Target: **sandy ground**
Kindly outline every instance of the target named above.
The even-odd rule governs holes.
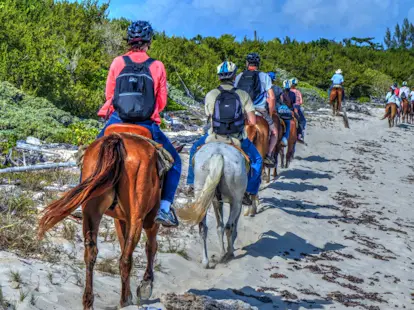
[[[161,295],[168,292],[182,293],[188,291],[221,299],[239,299],[259,309],[414,309],[414,304],[411,298],[414,291],[414,262],[412,257],[414,222],[413,200],[414,170],[414,125],[403,125],[389,130],[386,121],[379,121],[380,110],[372,110],[373,117],[360,114],[349,114],[351,129],[345,129],[340,119],[321,115],[311,117],[307,133],[307,146],[298,145],[295,159],[289,169],[281,171],[280,176],[275,182],[263,185],[259,214],[253,218],[241,218],[236,246],[236,258],[227,264],[219,264],[207,271],[201,268],[201,246],[196,229],[184,227],[177,231],[162,230],[160,238],[164,252],[182,252],[180,253],[158,253],[152,305],[164,309],[158,302]],[[79,234],[77,242],[70,243],[61,239],[55,239],[72,254],[73,259],[53,265],[34,260],[24,259],[7,252],[0,252],[0,283],[6,299],[17,303],[17,309],[81,309],[82,287],[84,272],[81,262],[83,248]],[[95,309],[116,309],[119,300],[120,284],[119,276],[95,272]],[[214,218],[209,213],[209,256],[218,256],[218,245]],[[119,250],[117,243],[105,242],[100,238],[98,261],[104,257],[117,257]],[[133,293],[143,273],[142,247],[136,250],[137,256],[133,281]],[[24,283],[16,290],[10,280],[10,271],[20,271]],[[21,291],[30,293],[23,302],[18,302]],[[30,301],[33,294],[34,306]]]

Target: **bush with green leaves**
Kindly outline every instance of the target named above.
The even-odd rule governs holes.
[[[0,119],[0,146],[3,151],[7,151],[17,140],[24,139],[29,136],[33,136],[47,142],[63,142],[78,145],[90,143],[96,137],[100,126],[98,121],[94,120],[88,120],[84,121],[64,111],[57,108],[49,101],[43,98],[38,98],[28,95],[14,87],[9,82],[2,82],[0,85],[0,112],[2,116]]]

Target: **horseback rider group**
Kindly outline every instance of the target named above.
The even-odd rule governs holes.
[[[273,153],[278,142],[278,133],[273,120],[273,115],[278,115],[283,120],[289,120],[296,116],[299,126],[299,139],[303,141],[306,122],[301,106],[303,103],[302,94],[297,88],[298,82],[295,78],[283,82],[283,90],[271,81],[276,82],[276,74],[272,72],[266,73],[259,71],[261,60],[257,53],[249,53],[246,58],[246,69],[237,76],[237,66],[229,61],[225,61],[217,67],[217,73],[220,83],[219,87],[210,91],[205,98],[205,111],[209,121],[209,131],[193,145],[190,152],[190,162],[187,180],[189,193],[194,183],[194,174],[192,162],[195,152],[212,136],[223,139],[229,143],[238,144],[250,160],[250,169],[246,194],[247,204],[249,195],[257,195],[261,181],[262,164],[275,165]],[[148,57],[147,52],[151,45],[153,34],[152,26],[147,21],[136,21],[128,27],[127,38],[130,49],[127,53],[114,59],[109,70],[106,86],[106,102],[97,115],[107,119],[107,123],[98,138],[103,136],[106,128],[111,125],[119,123],[131,123],[145,127],[151,132],[153,140],[162,145],[172,156],[174,160],[173,166],[164,177],[161,198],[161,206],[154,221],[169,227],[178,225],[178,221],[172,206],[181,174],[181,160],[173,145],[160,129],[161,118],[160,114],[167,105],[167,78],[163,63]],[[261,116],[267,121],[269,128],[268,153],[263,159],[254,145],[247,137],[245,129],[245,118],[247,126],[256,126],[256,114]],[[281,141],[282,146],[287,146],[290,129],[290,121],[285,121],[286,129]]]

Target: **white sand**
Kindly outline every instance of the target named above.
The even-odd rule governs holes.
[[[210,270],[203,270],[200,265],[201,247],[196,230],[182,229],[169,237],[174,246],[169,246],[165,238],[161,238],[164,250],[177,245],[189,255],[189,261],[177,254],[158,253],[157,260],[158,264],[154,286],[154,300],[168,292],[205,294],[217,299],[239,299],[260,309],[346,309],[347,294],[349,301],[361,304],[348,304],[350,309],[370,309],[414,309],[411,297],[414,287],[414,263],[412,259],[414,220],[413,202],[414,166],[414,124],[388,129],[386,121],[379,121],[380,110],[374,110],[375,118],[358,114],[350,115],[351,130],[344,129],[341,120],[325,116],[313,117],[307,133],[308,147],[298,145],[295,159],[289,169],[284,171],[276,182],[264,186],[258,215],[254,218],[242,218],[238,230],[236,259],[225,265],[221,264]],[[76,274],[83,285],[85,271],[70,260],[52,266],[43,262],[30,259],[25,260],[7,252],[0,252],[0,281],[6,300],[19,301],[20,290],[11,287],[9,270],[20,271],[24,283],[21,290],[30,293],[24,302],[17,302],[17,309],[81,309],[82,288],[76,285]],[[119,276],[105,275],[96,271],[94,284],[95,298],[95,309],[116,309],[119,300],[120,286]],[[209,256],[218,254],[215,219],[209,214]],[[120,247],[111,243],[99,243],[99,257],[117,257]],[[77,242],[75,247],[60,239],[56,239],[68,249],[76,248],[77,261],[82,261],[83,249],[82,242]],[[144,271],[136,263],[137,276],[133,277],[133,293]],[[30,305],[30,295],[35,297],[35,305]],[[53,273],[53,283],[48,279],[49,271]],[[142,256],[142,247],[135,252]],[[411,185],[407,179],[411,175]]]

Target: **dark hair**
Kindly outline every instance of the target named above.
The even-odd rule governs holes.
[[[146,47],[150,48],[150,42],[139,41],[137,42],[132,43],[134,44],[130,44],[129,49],[131,51],[140,51],[144,49]]]

